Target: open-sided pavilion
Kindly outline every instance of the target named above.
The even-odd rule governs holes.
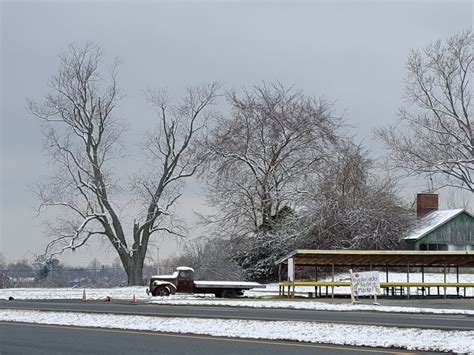
[[[335,280],[335,268],[344,268],[348,271],[352,269],[357,271],[380,270],[385,270],[385,280],[380,283],[381,288],[385,291],[386,295],[398,293],[405,294],[410,298],[410,288],[421,289],[422,295],[430,294],[430,288],[436,288],[439,296],[440,288],[444,290],[444,298],[447,294],[447,288],[456,288],[456,295],[460,294],[460,289],[464,289],[464,296],[466,296],[466,289],[474,286],[474,282],[459,281],[459,271],[463,268],[474,268],[474,251],[415,251],[343,250],[296,250],[276,262],[279,269],[279,290],[280,295],[294,296],[296,286],[314,286],[314,292],[316,296],[321,296],[323,287],[326,288],[326,296],[330,295],[328,289],[331,288],[331,297],[334,297],[334,288],[344,286],[350,286],[350,280]],[[435,268],[443,270],[443,282],[435,282],[425,279],[425,268]],[[310,267],[314,268],[312,279],[294,279],[300,267]],[[389,270],[396,268],[406,270],[406,281],[390,280]],[[447,282],[448,269],[456,269],[456,282]],[[421,281],[410,281],[410,273],[414,270],[421,273]],[[331,280],[320,281],[318,275],[322,274],[323,268],[326,273],[330,270]],[[294,269],[291,276],[288,272],[288,264],[294,264]],[[285,272],[288,277],[283,279]]]

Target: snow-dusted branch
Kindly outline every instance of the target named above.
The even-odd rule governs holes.
[[[242,95],[233,92],[228,95],[228,99],[233,109],[232,116],[218,119],[206,146],[210,155],[208,177],[213,205],[218,204],[220,213],[229,217],[229,224],[242,226],[242,220],[247,220],[246,226],[252,230],[270,228],[272,221],[284,207],[294,204],[297,185],[318,170],[318,163],[322,162],[339,140],[340,119],[332,115],[331,104],[323,100],[314,100],[291,88],[286,88],[280,84],[270,85],[263,84],[252,91],[244,91]],[[217,220],[223,220],[218,215]]]
[[[407,63],[406,92],[406,99],[412,107],[400,109],[400,126],[376,130],[377,134],[393,152],[388,163],[393,167],[402,169],[412,175],[426,175],[438,177],[440,185],[448,185],[474,192],[474,132],[472,128],[472,84],[470,78],[474,72],[474,34],[470,31],[465,31],[449,38],[444,42],[438,41],[429,45],[422,51],[412,51]]]

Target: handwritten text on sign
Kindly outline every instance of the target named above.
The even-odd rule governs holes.
[[[379,273],[376,271],[369,272],[357,272],[351,274],[351,279],[353,290],[354,296],[372,295],[376,295],[380,294],[380,286]]]

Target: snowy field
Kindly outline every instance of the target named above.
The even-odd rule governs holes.
[[[0,313],[0,321],[5,321],[137,330],[259,339],[284,340],[375,347],[392,347],[422,351],[441,351],[474,354],[474,331],[449,331],[407,328],[395,328],[375,326],[301,322],[239,320],[226,319],[174,318],[149,317],[126,315],[77,313],[67,312],[47,312],[12,310],[2,309]],[[167,297],[152,297],[145,294],[146,286],[135,287],[85,289],[87,300],[100,300],[107,296],[113,300],[130,301],[134,295],[141,302],[152,304],[247,307],[254,308],[272,308],[340,311],[352,311],[356,310],[405,313],[451,314],[474,315],[474,310],[407,307],[362,304],[338,303],[322,302],[315,299],[269,299],[278,294],[278,284],[268,284],[266,289],[247,290],[243,299],[220,299],[210,295],[196,295],[180,294]],[[20,300],[32,299],[37,300],[47,299],[80,300],[83,294],[83,289],[75,288],[22,288],[20,289],[0,289],[0,299],[6,299],[10,296]],[[434,274],[425,274],[425,281],[443,281],[443,275]],[[406,281],[406,274],[391,273],[389,281]],[[461,282],[474,282],[474,275],[464,274],[459,276]],[[301,293],[314,292],[313,287],[297,287],[296,291]],[[409,279],[415,281],[421,280],[421,275],[412,274]],[[349,288],[341,288],[335,293],[347,293]],[[455,275],[449,275],[448,282],[456,281]],[[336,281],[349,276],[343,274],[337,276]],[[385,275],[381,273],[381,281],[385,281]]]
[[[9,289],[0,289],[0,299],[8,299],[10,296],[17,300],[53,300],[80,300],[82,297],[84,289],[80,288],[11,288]],[[112,299],[131,300],[134,294],[137,300],[147,300],[150,298],[146,293],[146,286],[140,286],[136,287],[99,288],[85,288],[87,300],[100,300],[109,295]]]
[[[10,289],[0,289],[0,299],[4,299],[11,296],[17,299],[31,299],[35,300],[44,299],[81,299],[83,288],[12,288]],[[130,299],[135,295],[138,300],[148,300],[150,297],[145,294],[146,286],[138,286],[134,287],[100,288],[86,288],[86,295],[89,300],[99,300],[107,296],[117,299],[126,300]],[[266,288],[246,291],[244,296],[254,298],[266,298],[278,295],[278,283],[266,284]],[[425,282],[443,282],[443,274],[425,273]],[[389,282],[406,282],[406,274],[402,273],[389,273]],[[308,292],[314,292],[314,287],[304,286],[296,286],[296,292],[303,296],[307,296]],[[474,283],[474,274],[460,274],[459,279],[460,282],[469,282]],[[344,294],[349,295],[350,291],[349,287],[337,287],[334,294]],[[414,273],[410,275],[410,281],[417,282],[421,282],[421,274]],[[336,281],[349,279],[349,274],[338,274],[335,278]],[[456,282],[456,274],[447,274],[447,282]],[[474,288],[467,288],[467,296],[474,297]],[[457,294],[455,288],[448,288],[447,293],[453,295]],[[380,281],[385,282],[385,273],[380,272]],[[191,297],[188,295],[177,295],[178,299]],[[411,289],[411,295],[416,295],[416,287]],[[431,288],[432,295],[436,292],[436,288]],[[206,298],[213,298],[213,295],[206,295]],[[202,299],[199,296],[190,298]],[[330,278],[326,278],[325,281],[330,281]]]
[[[439,351],[474,354],[474,331],[447,331],[410,328],[391,328],[387,327],[334,324],[291,321],[264,321],[220,319],[182,318],[168,318],[121,315],[77,313],[65,312],[48,312],[9,310],[0,310],[0,321],[35,323],[58,325],[92,327],[178,333],[194,334],[240,338],[300,341],[304,342],[377,347],[392,347],[422,351]]]
[[[216,298],[212,295],[198,295],[180,294],[167,297],[152,297],[145,294],[146,286],[134,287],[85,289],[87,300],[101,300],[108,295],[112,300],[131,301],[134,294],[138,301],[155,304],[182,305],[218,306],[246,307],[255,308],[282,308],[308,310],[353,311],[357,310],[404,313],[456,314],[463,314],[474,315],[474,310],[428,308],[397,306],[381,306],[366,304],[351,305],[347,299],[347,303],[339,304],[318,301],[318,299],[297,300],[283,299],[268,299],[278,295],[278,284],[268,284],[265,289],[256,289],[245,292],[245,298],[233,299],[222,299]],[[17,289],[0,289],[0,299],[7,299],[11,297],[18,300],[46,300],[50,299],[61,300],[80,300],[84,289],[74,288],[19,288]],[[406,281],[406,274],[391,273],[388,281]],[[443,275],[436,274],[425,274],[425,281],[443,281]],[[474,274],[460,274],[460,282],[474,282]],[[314,287],[296,287],[296,292],[303,295],[314,291]],[[340,294],[349,293],[349,287],[335,288],[335,293]],[[421,274],[412,274],[409,279],[415,281],[421,280]],[[456,275],[448,274],[448,282],[455,282]],[[336,280],[347,278],[346,274],[336,275]],[[473,289],[468,289],[468,295],[473,296]],[[380,280],[385,281],[385,274],[381,273]],[[448,288],[448,294],[456,291]],[[411,294],[416,294],[414,289]]]
[[[302,310],[346,311],[373,311],[382,312],[405,313],[443,314],[470,315],[474,316],[474,310],[456,309],[427,308],[421,307],[389,306],[362,304],[351,305],[349,300],[343,304],[320,302],[313,300],[300,301],[286,300],[260,300],[232,299],[200,298],[196,297],[187,299],[183,297],[178,298],[172,297],[154,297],[146,303],[169,305],[196,306],[221,306],[236,307],[259,308],[293,309]]]
[[[474,315],[474,310],[429,308],[411,307],[383,306],[364,304],[359,304],[353,305],[349,303],[339,304],[317,301],[317,299],[300,300],[280,299],[268,299],[268,294],[264,297],[255,299],[251,298],[223,299],[215,298],[214,295],[201,295],[179,294],[166,297],[153,297],[146,295],[145,291],[146,287],[124,287],[122,288],[114,288],[86,289],[87,300],[102,300],[105,296],[109,296],[112,300],[131,301],[134,294],[137,300],[151,304],[156,304],[196,306],[223,306],[257,308],[267,308],[313,310],[342,311],[371,311],[405,313],[450,314]],[[0,299],[7,299],[11,296],[18,300],[81,300],[83,289],[57,288],[45,288],[41,289],[21,288],[16,289],[0,289]]]

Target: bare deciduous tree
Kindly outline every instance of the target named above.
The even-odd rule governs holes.
[[[71,46],[66,54],[60,57],[60,69],[50,82],[51,92],[41,105],[29,101],[30,111],[44,122],[47,149],[56,167],[55,175],[39,188],[38,194],[41,202],[41,209],[52,207],[64,209],[50,231],[54,236],[47,246],[46,255],[51,256],[60,254],[67,250],[74,250],[84,245],[92,238],[98,236],[106,238],[118,254],[128,276],[128,283],[134,285],[143,284],[143,265],[150,239],[154,233],[161,231],[179,234],[165,219],[172,216],[172,207],[181,195],[183,181],[194,174],[201,161],[194,158],[193,141],[205,131],[206,108],[214,103],[219,85],[215,83],[189,89],[184,100],[179,105],[170,105],[165,92],[155,93],[149,91],[148,100],[158,111],[159,123],[156,132],[148,137],[145,146],[150,159],[147,163],[148,173],[137,174],[133,180],[133,192],[143,207],[128,232],[124,225],[125,221],[121,218],[120,193],[126,189],[115,180],[111,170],[114,157],[118,158],[123,124],[114,118],[114,110],[120,97],[116,82],[116,65],[113,66],[108,82],[99,73],[101,50],[90,43],[83,47]]]
[[[348,143],[342,146],[332,158],[332,162],[324,172],[320,182],[307,196],[304,211],[301,215],[302,224],[308,226],[309,231],[306,237],[306,247],[328,249],[392,249],[400,246],[402,239],[414,224],[415,220],[415,215],[406,203],[399,198],[394,181],[388,177],[383,177],[375,173],[374,162],[368,157],[368,153],[359,146]]]
[[[216,220],[223,235],[245,235],[245,233],[271,229],[272,222],[285,207],[293,206],[298,196],[298,189],[309,176],[316,173],[338,139],[338,130],[342,120],[332,115],[332,105],[326,101],[310,98],[291,88],[286,88],[279,84],[263,85],[246,92],[240,96],[233,91],[228,97],[232,110],[231,116],[219,119],[206,145],[210,154],[208,176],[209,192],[209,202],[219,210]]]
[[[414,175],[433,175],[438,177],[444,186],[453,186],[474,192],[474,134],[472,116],[472,75],[474,71],[474,34],[469,30],[448,38],[446,42],[438,41],[429,45],[423,51],[413,50],[408,58],[406,84],[406,98],[411,107],[401,108],[399,116],[403,125],[399,127],[392,126],[377,130],[376,134],[383,140],[391,151],[391,164],[396,168],[400,168]]]
[[[403,237],[414,224],[416,216],[398,196],[396,187],[391,179],[378,177],[374,172],[373,164],[361,147],[344,141],[333,153],[326,167],[314,181],[307,181],[305,189],[300,192],[302,196],[298,201],[297,209],[285,215],[281,214],[275,222],[275,228],[265,233],[259,232],[241,241],[234,241],[234,250],[238,261],[244,270],[246,278],[263,280],[277,277],[274,261],[296,249],[392,249],[400,246]]]

